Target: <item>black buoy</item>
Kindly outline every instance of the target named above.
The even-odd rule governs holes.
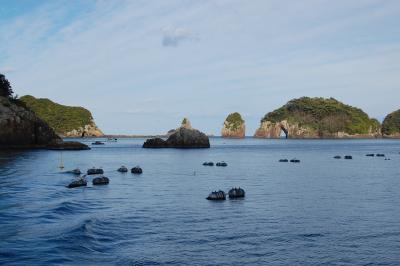
[[[214,163],[212,162],[205,162],[204,161],[203,166],[214,166]]]
[[[93,185],[105,185],[109,184],[109,178],[108,178],[104,176],[100,177],[97,177],[92,180]]]
[[[123,166],[122,166],[116,171],[123,173],[129,172],[128,171],[127,167]]]
[[[94,168],[94,167],[92,168],[87,170],[87,175],[93,175],[100,174],[104,174],[104,173],[103,169],[99,168]]]
[[[295,163],[300,163],[300,160],[295,158],[293,159],[291,159],[290,162]]]
[[[290,160],[286,159],[280,159],[279,162],[288,162]]]
[[[141,168],[138,166],[135,167],[131,169],[131,173],[136,174],[142,174],[143,172],[142,168]]]
[[[218,162],[217,161],[216,166],[223,167],[227,167],[228,165],[226,162],[222,161],[223,162]]]
[[[366,154],[367,157],[374,157],[376,155],[374,154]]]
[[[377,157],[385,157],[385,154],[376,154]]]
[[[341,159],[341,156],[337,155],[337,156],[332,157],[335,159]]]
[[[226,196],[224,191],[218,190],[220,191],[215,191],[210,193],[208,197],[205,199],[210,200],[226,200]]]
[[[229,198],[233,198],[231,199],[238,198],[244,198],[245,196],[245,192],[242,188],[238,187],[240,188],[233,188],[228,192]]]
[[[344,156],[344,159],[350,160],[354,158],[353,157],[349,155],[345,155],[347,156]]]
[[[83,186],[87,186],[87,180],[86,182],[85,178],[81,178],[79,179],[74,181],[70,183],[67,187],[70,188],[74,188]]]

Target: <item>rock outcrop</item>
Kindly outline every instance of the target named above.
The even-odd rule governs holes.
[[[396,111],[391,113],[386,116],[382,124],[382,133],[383,137],[388,138],[400,138],[400,109]]]
[[[224,138],[244,138],[245,136],[245,121],[244,121],[239,113],[235,112],[228,115],[224,122],[223,127],[221,132],[221,136]]]
[[[87,145],[75,142],[63,142],[61,138],[55,133],[53,129],[49,127],[47,123],[41,119],[32,111],[27,108],[18,100],[12,100],[5,97],[0,97],[0,148],[4,149],[7,148],[35,148],[58,149],[64,150],[77,149],[88,149]]]
[[[35,112],[40,119],[44,120],[60,137],[101,137],[105,134],[97,127],[91,114],[88,110],[82,107],[72,107],[59,104],[47,99],[39,99],[29,95],[28,95],[20,98],[20,99],[27,107]]]
[[[172,129],[168,131],[166,135],[165,135],[167,138],[173,134],[178,130],[181,128],[192,129],[193,129],[191,125],[191,123],[188,118],[183,118],[182,122],[180,127],[176,129]]]
[[[143,145],[143,148],[180,148],[184,149],[189,148],[210,148],[210,144],[208,136],[198,130],[182,126],[174,131],[166,140],[159,138],[148,139]]]
[[[292,100],[282,107],[265,115],[258,130],[256,132],[254,136],[260,138],[279,138],[283,137],[290,138],[375,138],[380,136],[380,123],[375,119],[369,118],[367,114],[360,109],[344,104],[332,98],[327,99],[323,98],[314,98],[305,97]]]
[[[182,121],[181,126],[181,128],[192,129],[191,123],[188,118],[184,118]]]

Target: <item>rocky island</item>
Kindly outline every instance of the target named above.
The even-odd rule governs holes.
[[[384,120],[382,124],[382,133],[383,137],[388,138],[400,138],[400,110],[397,110],[387,115]]]
[[[20,98],[19,100],[23,102],[27,107],[35,112],[37,116],[47,123],[60,137],[102,137],[104,134],[96,125],[90,111],[82,107],[72,107],[59,104],[47,99],[38,98],[28,95]]]
[[[260,138],[278,138],[282,137],[291,138],[375,138],[380,136],[380,124],[376,119],[372,119],[362,110],[342,103],[333,98],[315,98],[304,97],[292,100],[280,108],[272,112],[266,114],[262,120],[259,128],[256,132],[254,136]]]
[[[235,112],[228,115],[224,122],[223,127],[221,131],[221,136],[224,138],[244,138],[245,136],[245,121],[244,121],[239,113]]]
[[[178,148],[182,149],[195,148],[210,148],[210,144],[208,136],[198,130],[192,128],[189,121],[186,117],[182,123],[181,127],[175,130],[171,130],[167,140],[160,138],[155,138],[149,139],[143,144],[143,148]]]
[[[78,142],[64,142],[46,122],[41,119],[20,100],[12,97],[13,92],[10,84],[4,75],[0,74],[0,149],[30,149],[34,148],[68,150],[82,150],[89,149],[88,146]]]

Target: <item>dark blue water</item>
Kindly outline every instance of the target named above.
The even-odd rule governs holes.
[[[212,148],[205,150],[149,150],[141,148],[142,139],[127,139],[97,147],[89,151],[62,152],[66,169],[79,167],[83,170],[93,166],[102,167],[111,181],[108,186],[67,189],[66,185],[74,178],[70,175],[59,173],[60,151],[0,152],[0,264],[37,265],[62,264],[174,265],[223,265],[242,264],[313,265],[317,264],[346,265],[400,265],[400,141],[390,140],[225,140],[212,138]],[[223,202],[212,202],[205,200],[210,191],[220,189],[225,190],[239,185],[246,190],[246,198],[242,200],[227,200]],[[141,165],[144,171],[143,175],[121,174],[116,171],[122,164],[130,167]],[[228,161],[228,168],[202,167],[203,161]],[[279,163],[278,158],[301,158],[301,164]],[[365,153],[385,153],[390,159],[365,157]],[[333,155],[353,155],[354,160],[334,160]]]

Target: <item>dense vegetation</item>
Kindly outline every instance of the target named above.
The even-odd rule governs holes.
[[[90,124],[92,120],[92,116],[90,112],[86,109],[81,107],[71,107],[62,105],[55,103],[48,99],[38,99],[32,96],[28,95],[20,98],[19,100],[25,104],[29,108],[35,112],[39,117],[49,124],[49,126],[55,130],[57,134],[63,134],[65,133],[84,126]]]
[[[12,88],[9,81],[6,79],[5,75],[4,75],[0,73],[0,96],[7,97],[11,97],[13,93]]]
[[[345,132],[349,134],[367,134],[371,132],[379,131],[380,123],[375,119],[370,119],[367,114],[360,109],[342,103],[333,98],[317,98],[301,97],[303,98],[295,99],[290,101],[282,107],[265,115],[262,121],[280,122],[281,121],[286,120],[290,123],[296,123],[301,127],[307,127],[314,130],[320,134],[329,133]]]
[[[383,135],[387,135],[400,134],[400,110],[396,110],[398,111],[393,112],[386,116],[383,122],[382,127],[382,133]]]
[[[227,121],[229,126],[230,124],[230,129],[232,130],[236,130],[241,127],[241,126],[244,122],[244,121],[239,113],[236,112],[234,113],[229,114],[227,118],[226,119],[226,123]]]

